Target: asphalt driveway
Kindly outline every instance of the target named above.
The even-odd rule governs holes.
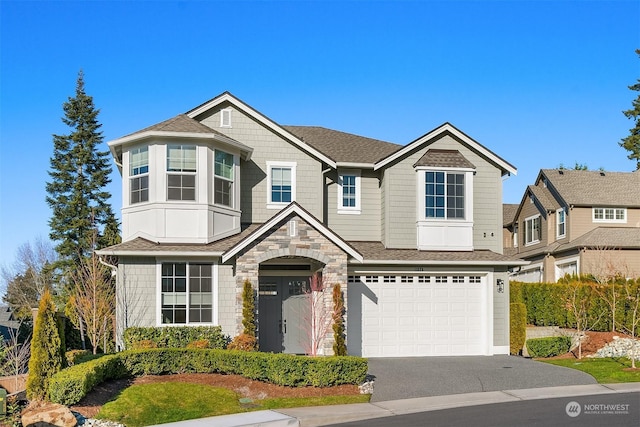
[[[567,368],[560,367],[520,357],[504,355],[491,356],[426,357],[406,358],[372,358],[368,360],[369,374],[375,377],[374,390],[371,401],[376,402],[392,400],[477,392],[508,390],[577,385],[596,384],[595,379],[588,374]]]

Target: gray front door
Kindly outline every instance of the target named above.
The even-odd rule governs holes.
[[[259,332],[259,350],[267,352],[279,352],[299,354],[303,354],[308,350],[307,346],[309,330],[306,326],[309,322],[309,305],[306,295],[308,288],[308,277],[288,277],[261,277],[259,283],[259,302],[258,306]]]

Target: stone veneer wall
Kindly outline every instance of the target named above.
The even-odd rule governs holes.
[[[332,311],[333,307],[332,294],[332,285],[339,282],[345,297],[345,307],[347,307],[347,254],[340,248],[295,214],[277,225],[236,257],[236,305],[237,333],[242,332],[242,290],[244,281],[248,279],[257,290],[260,263],[274,258],[292,256],[314,259],[324,264],[322,272],[323,276],[323,281],[329,285],[324,294],[324,301],[326,309]],[[333,332],[330,326],[319,351],[326,355],[333,355]],[[290,236],[290,221],[295,221],[296,236]]]

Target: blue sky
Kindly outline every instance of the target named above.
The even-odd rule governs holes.
[[[640,1],[397,1],[226,2],[182,1],[42,2],[1,0],[0,5],[0,265],[13,262],[17,246],[48,235],[49,209],[45,202],[45,184],[53,147],[51,135],[70,132],[61,122],[62,103],[73,94],[78,70],[84,69],[86,89],[99,109],[105,142],[182,113],[227,90],[280,124],[316,125],[404,144],[448,121],[516,166],[520,173],[504,181],[504,202],[518,204],[526,186],[534,181],[539,169],[584,163],[594,170],[631,171],[635,165],[618,143],[634,124],[622,115],[637,94],[627,88],[640,77],[640,61],[633,50],[640,48]],[[109,189],[117,213],[121,204],[120,178],[115,169]]]

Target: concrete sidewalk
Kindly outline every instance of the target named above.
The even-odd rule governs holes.
[[[265,411],[261,411],[162,424],[161,427],[247,427],[251,426],[272,427],[311,427],[405,414],[478,405],[530,400],[603,394],[640,392],[640,383],[623,383],[619,384],[595,384],[480,392],[385,401],[372,403],[295,408]]]

